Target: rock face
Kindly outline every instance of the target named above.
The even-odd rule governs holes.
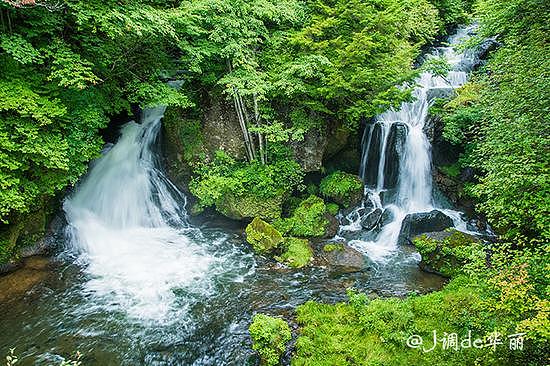
[[[402,224],[398,239],[398,244],[402,245],[405,244],[412,244],[412,239],[419,234],[428,232],[441,231],[453,226],[453,222],[451,218],[446,215],[442,212],[437,210],[433,210],[426,213],[415,213],[406,215],[402,223]]]
[[[202,133],[205,139],[204,143],[207,151],[211,154],[218,150],[224,150],[227,154],[236,159],[244,159],[246,155],[243,139],[243,134],[239,124],[235,110],[231,102],[226,100],[221,96],[210,98],[205,101],[203,120]]]
[[[463,266],[469,262],[479,259],[483,260],[484,253],[481,241],[474,236],[460,232],[454,229],[449,229],[445,231],[430,232],[417,236],[413,239],[413,243],[421,255],[422,259],[420,266],[425,271],[439,274],[447,277],[451,277],[460,274]]]
[[[404,147],[408,133],[407,126],[403,123],[393,123],[391,126],[387,139],[385,155],[384,174],[384,183],[383,185],[385,189],[394,189],[397,185],[399,174],[399,168],[402,157],[404,153]]]
[[[383,212],[383,210],[379,208],[377,208],[365,216],[361,221],[361,225],[365,230],[369,231],[375,228],[379,222],[382,216]]]
[[[373,169],[369,167],[378,167],[380,160],[380,144],[382,132],[382,128],[379,123],[372,126],[365,127],[371,129],[370,136],[370,143],[368,147],[366,166],[367,168],[364,177],[366,185],[371,186],[375,186],[377,182],[378,173],[378,169]]]
[[[335,271],[343,273],[348,273],[360,271],[364,268],[365,262],[363,254],[352,248],[344,243],[331,243],[325,245],[320,255],[325,264]]]

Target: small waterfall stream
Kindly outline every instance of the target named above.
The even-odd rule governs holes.
[[[431,146],[424,130],[429,108],[434,99],[439,96],[447,96],[467,81],[467,73],[470,69],[471,56],[468,52],[458,53],[453,46],[468,39],[472,27],[459,29],[448,41],[448,46],[436,48],[428,57],[443,57],[452,69],[444,77],[425,72],[418,77],[413,94],[414,101],[402,103],[399,109],[391,109],[379,115],[366,126],[362,140],[362,152],[360,174],[366,186],[364,203],[345,218],[346,225],[341,228],[341,235],[347,232],[356,232],[362,230],[361,220],[376,210],[382,213],[379,227],[371,232],[350,242],[355,248],[365,253],[375,262],[384,262],[397,248],[397,241],[402,222],[408,213],[427,212],[437,208],[453,219],[456,227],[460,230],[467,231],[459,212],[439,207],[433,198],[431,151]]]

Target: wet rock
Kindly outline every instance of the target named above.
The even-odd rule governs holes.
[[[427,90],[426,96],[429,104],[431,102],[435,99],[446,99],[450,98],[455,95],[455,90],[451,87],[435,87]]]
[[[395,216],[393,212],[389,209],[384,209],[384,210],[379,221],[379,227],[382,227],[388,224],[394,220],[395,218]]]
[[[343,273],[348,273],[361,271],[364,267],[365,261],[363,254],[342,242],[338,243],[332,243],[326,244],[320,254],[321,258],[332,270]]]
[[[501,43],[499,42],[494,38],[488,38],[476,47],[473,51],[473,61],[471,67],[472,69],[476,69],[485,64],[486,60],[488,59],[489,53],[495,50],[501,46]]]
[[[371,136],[366,138],[371,141],[368,147],[366,166],[366,169],[364,177],[366,185],[371,186],[375,186],[377,182],[378,170],[379,163],[380,159],[380,144],[382,132],[382,126],[378,123],[371,127]]]
[[[405,244],[411,244],[414,237],[422,233],[438,231],[444,230],[453,226],[453,222],[451,218],[446,215],[442,212],[437,210],[433,210],[429,212],[415,213],[406,215],[402,223],[402,224],[398,239],[398,244],[402,245]]]
[[[369,231],[375,228],[379,222],[381,217],[383,213],[382,209],[378,208],[366,215],[361,221],[361,225],[365,230]]]
[[[336,218],[336,217],[328,213],[327,212],[324,216],[327,221],[328,219],[328,224],[325,229],[325,233],[324,237],[327,238],[331,238],[335,236],[338,232],[339,228],[339,222]]]
[[[406,141],[408,130],[407,126],[403,123],[398,122],[391,125],[386,145],[384,172],[384,183],[383,185],[385,189],[391,189],[397,186],[399,175],[399,167],[401,159],[404,153],[404,146]]]

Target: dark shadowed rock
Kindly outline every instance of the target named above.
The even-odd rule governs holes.
[[[369,186],[375,186],[377,182],[378,170],[380,159],[380,145],[382,130],[381,124],[375,124],[372,128],[371,132],[371,136],[367,136],[367,140],[370,139],[370,142],[367,154],[366,169],[364,176],[365,184]]]
[[[396,188],[399,176],[399,167],[401,159],[404,153],[404,147],[407,135],[407,126],[403,123],[398,122],[391,125],[386,146],[384,169],[384,188],[389,189]]]
[[[335,236],[338,232],[339,226],[339,222],[336,218],[336,217],[328,213],[325,213],[324,217],[328,220],[329,223],[326,228],[324,237],[327,238],[331,238]]]
[[[428,89],[426,95],[428,102],[432,102],[435,99],[441,98],[442,99],[446,99],[450,98],[455,94],[455,90],[451,87],[436,87]]]
[[[398,239],[398,244],[411,244],[414,237],[420,234],[428,232],[441,231],[453,226],[453,222],[451,218],[446,215],[442,212],[437,210],[433,210],[429,212],[415,213],[406,215],[402,223],[402,224]]]
[[[345,273],[356,272],[361,271],[364,267],[365,262],[363,254],[344,243],[326,243],[320,253],[321,261],[335,271]]]
[[[383,212],[379,221],[379,227],[382,227],[386,225],[395,219],[395,215],[393,213],[390,209],[384,209],[384,212]]]
[[[369,231],[375,228],[377,225],[381,217],[383,212],[381,208],[377,208],[365,216],[361,221],[361,225],[365,230]]]

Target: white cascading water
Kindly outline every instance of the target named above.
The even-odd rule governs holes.
[[[160,171],[152,148],[160,130],[164,107],[144,111],[141,124],[130,122],[122,127],[120,140],[93,163],[87,176],[79,183],[74,193],[63,203],[68,223],[67,234],[72,251],[78,255],[78,261],[85,266],[85,272],[91,277],[85,286],[88,291],[94,295],[106,297],[109,303],[118,306],[131,316],[141,319],[161,319],[169,312],[175,300],[174,289],[184,289],[188,291],[202,291],[206,286],[197,286],[203,281],[212,263],[216,259],[208,255],[190,239],[192,230],[186,222],[185,198]]]
[[[431,145],[424,130],[430,104],[433,100],[433,96],[440,92],[444,94],[463,85],[467,80],[470,62],[469,52],[457,53],[452,46],[468,38],[472,28],[464,28],[448,39],[450,47],[438,47],[430,57],[444,57],[452,69],[444,78],[425,71],[416,81],[416,87],[413,91],[414,101],[402,104],[398,110],[391,109],[376,117],[373,123],[366,127],[362,143],[363,151],[361,161],[360,175],[366,184],[366,198],[364,204],[346,217],[348,224],[341,227],[341,232],[352,232],[361,230],[361,220],[367,214],[377,209],[386,210],[392,219],[388,220],[377,235],[366,240],[357,239],[350,241],[350,245],[365,253],[375,262],[384,262],[397,248],[397,242],[402,222],[406,215],[410,213],[431,211],[436,208],[448,215],[459,230],[467,231],[459,212],[435,207],[432,194]],[[391,153],[389,148],[394,146],[394,156],[386,156]],[[399,130],[403,138],[399,139]],[[393,169],[394,178],[390,177]]]

